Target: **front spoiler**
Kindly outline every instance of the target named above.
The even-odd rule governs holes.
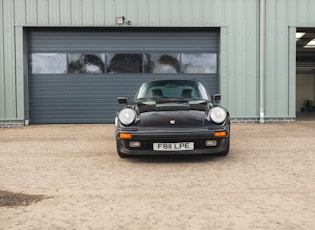
[[[122,155],[172,155],[195,154],[217,154],[221,153],[228,152],[229,148],[229,143],[230,139],[228,126],[224,127],[220,126],[215,129],[207,127],[201,128],[187,128],[167,129],[159,128],[154,130],[150,129],[133,130],[129,129],[121,129],[116,131],[116,135],[117,151]],[[152,147],[155,142],[167,143],[186,142],[195,142],[195,150],[175,151],[154,151]],[[141,141],[141,148],[133,148],[129,147],[129,141]],[[129,139],[119,138],[119,132],[130,132],[133,137]],[[205,140],[217,140],[217,146],[211,147],[204,146]],[[226,131],[227,135],[223,137],[215,137],[214,134],[217,131]]]

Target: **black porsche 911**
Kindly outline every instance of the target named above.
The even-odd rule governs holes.
[[[230,143],[230,119],[228,111],[219,105],[221,97],[218,93],[210,97],[204,86],[200,82],[192,80],[157,80],[142,84],[135,96],[134,100],[129,105],[127,97],[119,97],[117,101],[121,104],[126,104],[117,114],[115,119],[117,152],[120,157],[124,157],[136,155],[188,154],[212,154],[224,156],[228,154]]]

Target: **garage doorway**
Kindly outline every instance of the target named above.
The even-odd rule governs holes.
[[[315,121],[315,28],[298,28],[296,32],[296,121]]]
[[[115,113],[122,107],[117,102],[117,97],[124,96],[132,99],[141,83],[152,79],[179,78],[196,79],[203,82],[210,94],[219,93],[219,36],[220,32],[218,28],[199,28],[192,28],[30,28],[28,32],[29,68],[29,94],[30,124],[91,123],[114,123]]]

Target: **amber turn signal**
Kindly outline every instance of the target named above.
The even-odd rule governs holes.
[[[226,136],[226,131],[216,131],[214,134],[215,137],[222,137]]]
[[[119,133],[119,137],[121,138],[128,139],[132,138],[132,137],[131,133],[127,133],[121,132],[123,133]]]

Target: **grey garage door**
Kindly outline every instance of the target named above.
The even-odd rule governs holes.
[[[28,35],[29,67],[29,99],[30,123],[35,124],[64,123],[112,123],[116,112],[122,106],[117,104],[117,96],[126,96],[132,98],[141,83],[152,79],[169,78],[177,78],[198,79],[205,84],[210,93],[219,93],[218,75],[219,31],[215,29],[195,28],[161,28],[157,29],[143,28],[126,28],[106,29],[102,28],[70,29],[29,29]]]

